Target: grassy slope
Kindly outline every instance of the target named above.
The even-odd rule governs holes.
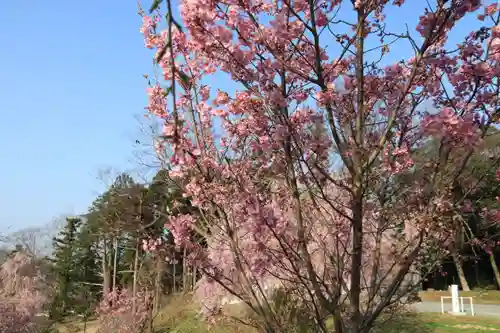
[[[467,333],[500,332],[500,319],[483,318],[477,317],[454,317],[449,315],[427,314],[421,315],[408,315],[400,317],[396,317],[385,323],[381,323],[380,326],[375,329],[374,333]],[[189,298],[182,297],[171,300],[158,316],[155,325],[160,333],[203,333],[207,332],[222,333],[255,333],[250,328],[226,323],[222,323],[211,329],[196,317],[196,309],[191,302]]]
[[[429,314],[423,315],[407,315],[393,318],[389,321],[385,323],[381,323],[374,331],[374,333],[484,333],[488,332],[493,333],[497,332],[500,333],[500,319],[473,317],[455,317],[447,315]],[[196,316],[196,308],[193,304],[190,296],[184,297],[176,297],[168,300],[168,304],[164,307],[155,319],[155,329],[156,333],[203,333],[207,332],[218,333],[258,333],[253,330],[245,326],[228,323],[219,323],[215,326],[210,328]],[[97,323],[90,322],[86,333],[96,333],[97,329]],[[62,333],[82,333],[82,330],[67,329],[59,331]],[[82,327],[81,324],[72,323],[71,326],[75,327],[77,326]],[[68,328],[67,324],[62,326]]]

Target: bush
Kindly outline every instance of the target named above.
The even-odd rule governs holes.
[[[152,298],[150,294],[146,292],[140,292],[134,295],[127,289],[110,292],[106,298],[102,300],[97,312],[99,319],[100,326],[99,333],[139,333],[143,331],[150,317],[152,302]],[[135,312],[133,306],[135,300]]]
[[[270,310],[267,317],[274,319],[272,330],[277,332],[284,333],[311,333],[317,325],[314,316],[310,310],[296,297],[293,294],[282,289],[277,289],[270,295],[269,300],[271,309]],[[247,314],[250,315],[252,320],[255,324],[260,326],[264,325],[260,316],[258,317],[253,313]]]

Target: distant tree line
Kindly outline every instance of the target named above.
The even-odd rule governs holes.
[[[158,172],[149,185],[137,183],[129,174],[120,174],[106,192],[96,198],[86,214],[67,218],[65,227],[54,240],[53,253],[50,259],[57,288],[50,309],[51,318],[57,319],[73,314],[85,315],[89,310],[93,309],[113,291],[125,289],[133,291],[148,290],[154,294],[154,311],[158,309],[163,294],[192,290],[199,275],[194,267],[189,267],[184,258],[186,249],[174,248],[171,234],[164,227],[167,217],[178,212],[189,212],[191,208],[189,201],[182,197],[178,187],[167,175],[165,170]],[[147,242],[162,242],[161,250],[153,251],[147,249]]]

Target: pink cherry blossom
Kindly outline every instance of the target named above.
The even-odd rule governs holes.
[[[188,198],[198,213],[171,216],[166,223],[177,246],[190,250],[189,260],[203,271],[195,294],[208,315],[221,314],[226,297],[237,297],[259,313],[264,328],[285,331],[263,314],[272,311],[267,290],[281,288],[305,303],[304,308],[318,308],[336,318],[338,332],[362,325],[353,318],[365,318],[368,327],[387,304],[404,294],[411,283],[406,277],[412,270],[426,266],[430,255],[436,261],[446,255],[454,240],[454,215],[459,208],[469,212],[477,203],[456,203],[451,192],[453,178],[461,179],[462,172],[495,120],[499,99],[494,93],[500,72],[498,22],[489,19],[497,9],[483,6],[485,30],[471,32],[458,45],[448,46],[447,39],[464,17],[482,8],[479,0],[461,0],[435,3],[434,10],[418,13],[418,24],[411,29],[420,33],[420,39],[403,39],[401,46],[390,46],[388,36],[400,36],[402,32],[389,32],[383,22],[391,5],[396,12],[406,1],[335,1],[310,7],[308,1],[234,2],[183,0],[180,4],[183,32],[173,22],[166,22],[170,29],[159,31],[159,24],[145,17],[142,32],[156,55],[167,47],[158,65],[170,89],[157,82],[150,83],[148,111],[163,121],[164,154],[157,156],[182,185],[183,196]],[[409,50],[402,60],[392,64],[384,57],[394,49]],[[336,19],[339,5],[357,19]],[[224,77],[233,84],[216,91],[219,77]],[[420,153],[434,145],[439,147],[435,155]],[[373,300],[361,307],[362,294],[367,293]],[[194,235],[203,236],[207,246],[196,244]],[[378,46],[364,45],[365,38]],[[497,212],[483,213],[497,219]],[[344,292],[348,296],[350,307],[345,304]]]

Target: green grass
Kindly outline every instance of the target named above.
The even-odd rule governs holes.
[[[460,333],[472,333],[495,332],[500,332],[500,320],[476,317],[457,317],[449,315],[431,314],[408,314],[403,316],[393,318],[386,323],[381,323],[374,331],[374,333]]]
[[[197,316],[197,306],[192,303],[192,296],[188,295],[186,296],[180,296],[172,297],[166,301],[166,305],[157,316],[155,319],[155,323],[156,333],[201,333],[205,332],[220,333],[255,333],[252,329],[246,326],[226,321],[217,323],[216,325],[210,326]]]
[[[449,315],[431,314],[417,314],[410,313],[382,319],[372,333],[475,333],[496,332],[500,333],[500,319],[475,317],[469,316],[461,317],[457,317]],[[213,327],[208,326],[196,317],[196,308],[191,302],[190,297],[178,297],[170,300],[166,306],[157,317],[155,324],[158,333],[203,333],[207,332],[220,333],[256,333],[256,331],[246,326],[233,324],[226,322],[221,322]]]
[[[475,317],[460,317],[429,315],[408,315],[398,318],[393,318],[389,321],[380,324],[374,328],[373,333],[485,333],[500,332],[500,321],[496,321]],[[157,333],[204,333],[208,332],[221,333],[255,333],[257,332],[249,328],[236,325],[231,325],[222,323],[214,327],[210,328],[193,316],[189,316],[163,327],[157,325]]]
[[[431,328],[430,332],[443,333],[456,333],[460,332],[465,333],[500,332],[500,320],[496,319],[476,317],[457,317],[449,315],[432,315],[426,314],[421,320],[425,327]]]
[[[379,322],[373,333],[488,333],[500,333],[500,319],[475,317],[468,316],[458,317],[449,315],[431,314],[420,314],[409,313],[396,316],[390,318],[386,317]],[[155,333],[259,333],[253,329],[241,324],[237,324],[226,321],[222,321],[213,326],[209,326],[196,316],[197,310],[196,305],[192,304],[192,299],[190,295],[172,297],[165,302],[165,305],[155,319]],[[89,323],[89,329],[86,333],[95,333],[97,328],[95,323]],[[230,309],[236,314],[241,314],[242,309]],[[61,332],[73,333],[77,332],[70,330],[61,330]]]

